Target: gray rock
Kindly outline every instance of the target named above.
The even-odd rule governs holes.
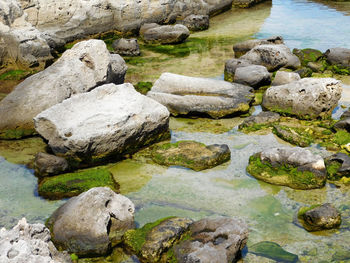
[[[309,231],[317,231],[335,228],[339,227],[341,223],[341,216],[339,212],[332,204],[328,203],[322,205],[307,211],[301,215],[302,218],[304,222],[303,223],[304,228]]]
[[[260,45],[277,44],[284,44],[283,38],[280,36],[274,36],[276,37],[272,37],[265,39],[255,39],[249,40],[242,42],[240,42],[234,45],[233,48],[234,51],[236,56],[240,56],[244,54],[249,51],[255,47]]]
[[[220,118],[229,115],[236,114],[240,114],[249,110],[250,106],[249,104],[253,97],[252,90],[250,87],[239,84],[231,83],[220,80],[202,78],[190,77],[169,73],[163,73],[159,79],[155,83],[150,92],[148,92],[147,96],[166,106],[173,115],[200,115],[206,114],[213,118]]]
[[[333,127],[337,130],[345,130],[349,132],[350,132],[350,117],[348,118],[342,119],[336,123],[335,123]]]
[[[259,45],[255,47],[240,58],[242,59],[246,59],[252,64],[261,65],[265,66],[269,71],[274,71],[279,69],[283,67],[295,69],[301,66],[300,62],[298,57],[293,54],[287,46],[281,44],[275,45],[267,44],[269,45]]]
[[[243,123],[240,126],[239,124],[239,129],[240,129],[251,126],[257,124],[266,124],[273,123],[279,121],[280,117],[281,116],[277,113],[266,111],[262,111],[264,112],[260,112],[258,115],[250,116],[244,119]]]
[[[100,40],[89,40],[77,43],[73,48],[67,51],[52,65],[43,71],[29,77],[22,82],[5,98],[0,103],[0,138],[5,135],[7,130],[30,130],[34,131],[34,126],[33,119],[36,115],[54,105],[61,102],[75,94],[87,92],[104,83],[111,81],[119,83],[123,81],[127,68],[123,59],[116,55],[110,55],[104,42]]]
[[[90,188],[90,190],[70,199],[53,213],[47,222],[48,227],[52,230],[52,240],[56,246],[65,249],[70,253],[74,253],[80,256],[88,256],[105,255],[111,247],[111,236],[121,238],[122,234],[129,229],[134,227],[134,204],[127,198],[114,192],[110,188],[104,187]]]
[[[182,24],[192,31],[198,31],[205,30],[209,28],[209,16],[207,15],[197,15],[191,14],[193,15],[187,16],[184,20],[177,22],[181,24]]]
[[[313,78],[306,78],[284,85],[271,87],[267,89],[263,97],[263,107],[271,111],[275,111],[289,115],[293,115],[303,119],[325,118],[331,115],[332,111],[336,107],[341,96],[342,89],[340,81],[330,78],[321,78],[317,79]]]
[[[277,71],[277,72],[273,81],[272,82],[272,86],[277,86],[287,84],[292,82],[297,81],[301,79],[299,74],[298,73],[282,71]]]
[[[254,88],[258,88],[263,86],[268,85],[271,83],[271,78],[270,74],[267,69],[263,66],[255,65],[250,65],[252,66],[240,67],[235,70],[234,82],[237,83],[253,87]]]
[[[203,219],[195,222],[189,227],[192,234],[189,240],[181,242],[174,248],[176,257],[179,263],[229,263],[233,262],[240,252],[245,247],[248,237],[248,228],[246,224],[238,220],[230,218],[219,218],[215,219]]]
[[[225,80],[233,82],[235,73],[237,69],[238,68],[242,67],[246,67],[252,65],[248,60],[240,59],[232,58],[234,59],[227,60],[225,64]]]
[[[328,160],[325,161],[330,162],[335,161],[341,163],[341,166],[337,172],[339,174],[342,176],[346,176],[349,177],[350,175],[350,158],[347,154],[339,152],[339,153],[333,155],[326,159]]]
[[[59,252],[55,247],[51,241],[50,232],[43,224],[28,224],[25,218],[22,218],[13,229],[9,230],[3,229],[5,228],[0,229],[0,262],[3,263],[53,263],[67,263],[72,262],[68,253],[64,252]]]
[[[35,126],[38,133],[44,137],[55,154],[61,156],[80,162],[87,165],[98,162],[103,162],[110,158],[115,158],[120,159],[124,154],[136,152],[139,148],[168,136],[168,132],[169,112],[164,106],[137,92],[131,84],[113,85],[115,84],[107,84],[97,88],[90,92],[76,95],[42,112],[34,118]]]
[[[68,171],[69,170],[69,166],[67,161],[63,158],[53,155],[45,153],[38,153],[35,158],[34,164],[35,170],[35,174],[40,177],[50,176],[60,174]]]
[[[344,48],[331,48],[326,51],[325,54],[327,61],[328,62],[333,65],[337,65],[348,68],[349,68],[350,71],[350,49]]]
[[[151,25],[153,26],[146,24],[142,26],[140,30],[140,34],[143,39],[146,43],[157,44],[176,44],[181,43],[187,39],[189,37],[190,33],[187,27],[183,25],[179,24],[173,25],[166,25],[162,26],[160,25],[154,26],[154,24]]]
[[[294,73],[300,74],[298,75],[302,78],[311,77],[313,72],[310,68],[305,67],[298,70],[295,70]]]
[[[138,44],[137,39],[128,39],[122,38],[114,41],[112,45],[113,48],[116,53],[123,56],[139,56],[140,54],[140,49]]]
[[[314,72],[323,72],[325,69],[324,65],[320,62],[308,62],[307,65],[307,67],[311,69]]]

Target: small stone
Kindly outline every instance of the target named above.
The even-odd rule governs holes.
[[[272,83],[272,86],[277,86],[287,84],[292,82],[297,81],[301,79],[299,74],[298,73],[282,71],[277,71],[274,79]]]
[[[277,113],[266,111],[262,111],[264,112],[261,112],[257,115],[252,116],[245,118],[242,124],[240,126],[239,124],[239,129],[243,129],[243,128],[252,126],[258,124],[258,125],[267,124],[273,123],[279,121],[279,120],[281,116]]]
[[[128,39],[122,38],[114,41],[112,45],[113,48],[116,53],[123,56],[138,56],[140,55],[140,51],[139,44],[138,45],[137,39]]]
[[[152,24],[145,24],[141,27],[140,32],[141,36],[146,43],[155,44],[176,44],[181,43],[188,38],[190,34],[189,29],[185,26],[180,24],[172,25],[159,25],[154,23]]]
[[[207,15],[197,15],[191,14],[193,15],[187,16],[184,20],[177,22],[184,25],[190,30],[193,31],[198,31],[205,30],[209,28],[209,16]]]
[[[66,172],[69,168],[68,162],[64,159],[64,158],[49,154],[45,153],[38,153],[35,158],[34,164],[36,175],[40,177],[50,176],[60,174]]]
[[[240,67],[235,70],[234,82],[245,85],[250,86],[254,88],[258,88],[263,86],[268,85],[271,83],[271,78],[270,74],[267,69],[263,66],[255,65],[250,65],[252,66]]]
[[[228,81],[233,82],[236,70],[241,67],[245,67],[253,65],[247,60],[241,59],[232,58],[234,59],[227,60],[225,64],[225,80]]]
[[[274,36],[276,37],[272,37],[265,39],[255,39],[249,40],[235,44],[233,47],[233,49],[236,55],[240,56],[244,54],[252,49],[257,46],[267,44],[284,44],[283,38],[280,36]]]

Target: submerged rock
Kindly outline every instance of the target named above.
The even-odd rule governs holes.
[[[277,70],[282,67],[295,69],[301,66],[298,57],[293,54],[287,46],[280,44],[274,45],[268,44],[270,45],[259,45],[255,47],[240,58],[242,59],[246,59],[252,64],[261,65],[266,67],[269,71],[273,71]]]
[[[154,23],[150,24],[145,24],[140,28],[140,34],[143,39],[146,43],[155,44],[176,44],[181,43],[188,38],[190,34],[189,29],[185,26],[180,24],[170,25],[160,25]]]
[[[236,57],[238,56],[238,57],[244,54],[249,51],[255,47],[260,45],[279,44],[284,44],[283,38],[280,36],[274,36],[276,37],[272,37],[265,39],[255,39],[249,40],[235,44],[233,47]]]
[[[47,225],[51,231],[53,242],[58,248],[67,250],[70,253],[74,253],[80,256],[91,256],[104,255],[109,252],[112,242],[117,242],[121,240],[121,237],[126,231],[134,226],[134,205],[128,198],[117,194],[110,189],[105,187],[103,188],[93,188],[88,191],[83,193],[76,197],[72,198],[55,211],[47,221]]]
[[[155,83],[150,92],[148,92],[147,96],[166,106],[173,115],[201,115],[206,114],[213,118],[220,118],[229,115],[237,115],[248,112],[250,107],[250,103],[254,96],[251,92],[253,88],[239,84],[230,83],[225,81],[203,78],[190,77],[169,73],[163,73],[159,79]]]
[[[40,152],[36,155],[34,163],[35,171],[36,175],[40,177],[44,177],[49,176],[60,174],[65,172],[68,171],[69,167],[68,163],[64,158],[49,154]]]
[[[235,70],[234,82],[237,83],[253,87],[254,88],[258,88],[263,86],[268,85],[271,83],[271,78],[270,74],[264,66],[254,65],[250,65],[252,66],[240,67]]]
[[[88,93],[76,95],[42,112],[34,118],[36,131],[40,134],[47,140],[49,145],[55,154],[59,156],[63,156],[67,159],[86,165],[91,165],[99,162],[103,162],[111,158],[120,159],[124,154],[136,152],[139,148],[169,137],[168,125],[169,119],[169,112],[164,106],[137,92],[131,84],[116,85],[112,84],[108,84],[99,87]]]
[[[120,38],[122,39],[118,39],[113,42],[112,46],[115,52],[116,53],[123,56],[139,56],[140,54],[140,49],[138,44],[137,39],[130,39]]]
[[[198,31],[205,30],[209,28],[209,16],[207,15],[197,15],[191,14],[193,15],[188,16],[184,19],[183,20],[178,22],[178,23],[182,24],[192,31]]]
[[[274,79],[272,83],[272,86],[276,86],[283,85],[296,81],[300,80],[301,78],[299,74],[294,72],[278,71],[277,71]]]
[[[304,119],[326,118],[331,116],[333,110],[337,105],[340,98],[342,90],[340,81],[330,78],[314,79],[316,78],[306,78],[284,85],[271,87],[267,89],[263,97],[263,102],[262,104],[266,109],[288,115],[293,115],[299,118]]]
[[[278,244],[273,242],[267,241],[263,241],[253,245],[248,248],[249,253],[251,253],[264,257],[269,258],[277,262],[294,263],[298,262],[299,260],[298,256],[289,252],[285,250]]]
[[[68,253],[64,252],[59,252],[55,247],[51,241],[50,232],[43,224],[28,224],[25,218],[22,218],[13,229],[7,230],[4,228],[0,229],[0,262],[5,263],[17,262],[20,263],[53,263],[51,262],[60,263],[67,263],[72,262]]]
[[[341,223],[341,216],[338,210],[334,206],[327,202],[326,204],[309,207],[303,207],[299,209],[298,216],[299,220],[301,220],[303,227],[308,231],[317,231],[330,229],[339,227]]]
[[[255,154],[250,157],[247,172],[258,179],[273,184],[287,186],[296,189],[304,189],[302,190],[320,188],[324,186],[326,182],[326,170],[323,158],[317,155],[312,154],[309,150],[297,147],[293,148],[273,148]]]
[[[157,163],[163,165],[177,165],[186,167],[198,171],[211,168],[226,162],[230,160],[231,154],[229,147],[225,144],[221,145],[215,144],[207,146],[201,143],[193,141],[180,141],[175,143],[166,143],[155,147],[152,152],[152,159]]]
[[[43,71],[31,76],[18,85],[15,89],[0,102],[0,138],[11,139],[29,135],[35,132],[33,119],[36,115],[54,105],[59,103],[75,94],[88,92],[97,86],[112,81],[117,84],[123,83],[127,68],[123,59],[118,59],[119,55],[110,55],[104,42],[100,40],[90,40],[77,43],[72,49],[68,50],[52,65]]]

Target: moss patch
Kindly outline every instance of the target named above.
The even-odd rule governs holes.
[[[10,140],[15,139],[19,139],[34,135],[35,133],[36,135],[36,131],[33,129],[17,128],[19,129],[13,129],[1,130],[0,133],[0,139]]]
[[[55,200],[79,195],[79,194],[88,190],[94,187],[110,187],[113,191],[118,192],[119,186],[114,180],[112,175],[107,169],[103,168],[92,168],[94,169],[81,170],[73,173],[69,173],[57,176],[44,178],[39,184],[38,191],[40,195],[46,198]]]
[[[140,92],[141,94],[146,95],[148,91],[150,91],[153,85],[152,82],[138,82],[135,86],[136,91]]]
[[[297,216],[298,214],[298,218],[299,218],[303,217],[305,213],[311,210],[320,206],[322,205],[318,204],[314,204],[316,205],[312,205],[309,207],[301,207],[299,210]]]
[[[341,168],[342,164],[340,162],[334,161],[330,161],[332,162],[326,162],[327,176],[328,179],[331,180],[337,180],[341,179],[342,175],[340,174],[338,174],[338,170]]]
[[[285,250],[278,244],[273,242],[267,241],[263,241],[249,247],[248,250],[249,252],[254,254],[272,259],[276,261],[276,262],[293,263],[298,262],[298,256],[289,252]]]
[[[24,79],[34,73],[34,72],[23,70],[10,70],[0,75],[0,80],[20,80]]]

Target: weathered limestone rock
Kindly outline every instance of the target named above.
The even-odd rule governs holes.
[[[303,119],[326,118],[331,115],[332,111],[336,107],[341,96],[342,89],[340,81],[330,78],[304,78],[304,79],[280,86],[274,86],[267,89],[263,97],[263,101],[262,105],[267,109],[273,111],[289,115],[293,115],[299,118]]]
[[[312,207],[303,207],[298,211],[298,217],[302,224],[304,228],[308,231],[317,231],[330,229],[339,227],[341,223],[341,216],[338,210],[330,203],[325,204]]]
[[[121,158],[124,154],[136,152],[141,147],[168,137],[168,130],[169,112],[165,107],[158,103],[137,92],[131,84],[113,85],[115,84],[107,84],[97,88],[90,92],[82,94],[78,94],[42,112],[34,118],[35,126],[38,133],[44,137],[55,154],[78,162],[84,165],[90,165],[99,162],[103,162],[111,158]]]
[[[270,74],[267,69],[263,66],[257,65],[250,65],[252,66],[241,67],[237,68],[235,72],[234,82],[237,83],[253,87],[254,88],[258,88],[267,85],[271,83],[271,78]]]
[[[44,153],[41,152],[36,155],[34,163],[35,171],[36,175],[40,177],[42,177],[60,174],[66,172],[69,168],[68,162],[63,158],[57,156]]]
[[[254,39],[241,42],[238,43],[233,46],[233,49],[237,58],[249,51],[255,47],[260,45],[279,44],[284,44],[283,38],[280,36],[274,36],[276,37],[272,37],[265,39]]]
[[[31,76],[18,85],[15,89],[0,102],[0,138],[10,139],[28,135],[34,132],[34,126],[33,119],[36,115],[54,105],[61,102],[75,94],[87,92],[93,89],[97,86],[112,81],[117,84],[123,83],[127,68],[124,60],[117,55],[110,55],[104,42],[100,40],[90,40],[77,43],[72,49],[65,52],[59,60],[43,71]]]
[[[292,82],[297,81],[301,79],[299,74],[298,73],[282,71],[277,71],[274,79],[272,83],[272,86],[278,86],[287,84]]]
[[[180,141],[176,143],[165,143],[155,147],[152,153],[152,159],[157,163],[163,165],[178,165],[190,168],[196,171],[198,171],[211,168],[226,162],[230,160],[231,154],[229,147],[225,144],[221,145],[215,144],[207,146],[201,143],[193,141]]]
[[[123,56],[139,56],[140,54],[140,49],[138,44],[137,39],[128,39],[122,38],[114,41],[112,45],[113,48],[116,53]]]
[[[250,116],[244,119],[243,123],[239,125],[239,129],[243,129],[251,126],[258,125],[264,125],[272,123],[279,121],[280,117],[281,116],[277,113],[266,111],[262,111],[264,112],[260,112],[258,115]]]
[[[233,262],[240,252],[245,247],[248,237],[248,228],[246,224],[235,219],[229,218],[219,218],[215,219],[204,219],[194,222],[190,227],[191,236],[188,240],[180,242],[174,249],[177,260],[181,263],[190,263],[194,262],[203,263],[228,263]]]
[[[326,181],[326,170],[323,158],[317,155],[312,154],[310,151],[299,147],[293,148],[272,148],[256,154],[250,157],[249,164],[247,168],[248,173],[260,180],[277,185],[282,185],[297,189],[309,189],[320,188],[324,186]]]
[[[198,31],[205,30],[209,28],[209,16],[207,15],[193,15],[195,14],[188,16],[183,20],[178,22],[178,23],[182,24],[192,31]]]
[[[114,192],[108,188],[99,188],[93,188],[88,191],[83,193],[76,197],[72,198],[55,211],[48,220],[47,225],[51,231],[54,244],[59,248],[66,249],[68,252],[77,254],[79,256],[88,256],[105,255],[111,247],[112,237],[118,237],[119,240],[126,230],[134,227],[134,204],[127,198]]]
[[[51,241],[50,232],[43,224],[28,224],[25,218],[23,217],[13,229],[7,230],[4,228],[0,229],[0,263],[7,263],[15,262],[20,263],[67,263],[72,262],[70,256],[65,252],[59,252],[55,247]]]
[[[232,58],[234,59],[227,60],[225,64],[225,70],[224,72],[225,76],[225,80],[228,81],[233,82],[234,80],[235,73],[237,69],[237,68],[250,66],[252,65],[248,60],[240,59]]]
[[[342,48],[330,48],[332,49],[328,49],[325,53],[325,56],[328,62],[332,65],[338,66],[338,67],[348,71],[347,72],[349,75],[350,73],[350,49]]]
[[[250,105],[250,101],[253,99],[252,88],[242,85],[219,80],[183,76],[170,73],[163,73],[159,79],[155,83],[150,92],[148,92],[147,96],[166,106],[173,115],[183,115],[188,114],[197,115],[206,114],[213,118],[220,118],[228,115],[239,114],[249,111]]]
[[[183,25],[179,24],[171,25],[166,25],[160,26],[162,25],[152,24],[146,24],[142,26],[140,30],[140,34],[143,39],[146,43],[157,44],[176,44],[181,43],[189,37],[190,33],[187,27]]]
[[[255,47],[240,58],[242,59],[246,59],[252,64],[261,65],[265,66],[269,71],[275,71],[283,67],[295,69],[301,66],[300,62],[297,56],[292,53],[288,47],[282,44],[274,45],[269,44],[267,45],[259,45]]]

